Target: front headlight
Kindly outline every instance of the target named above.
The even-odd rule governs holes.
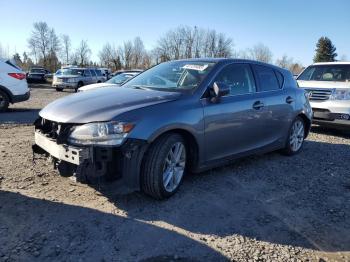
[[[350,100],[350,90],[348,89],[335,89],[332,95],[331,94],[331,99],[334,100]]]
[[[73,130],[68,138],[68,142],[72,144],[79,145],[110,145],[110,146],[122,144],[125,139],[134,126],[134,125],[129,123],[107,122],[102,122],[100,123],[90,123],[79,126],[74,127]]]

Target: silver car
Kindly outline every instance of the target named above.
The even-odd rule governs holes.
[[[81,86],[97,83],[102,83],[105,79],[100,70],[92,68],[64,68],[58,70],[55,74],[53,78],[52,86],[58,91],[62,91],[64,89],[74,89],[77,93],[77,91]]]
[[[300,152],[311,125],[312,111],[305,91],[297,87],[297,83],[289,71],[268,64],[246,60],[222,59],[191,59],[162,63],[138,75],[119,88],[107,87],[71,95],[53,102],[40,111],[40,117],[35,123],[35,138],[34,153],[51,155],[55,164],[63,175],[74,175],[80,181],[92,182],[97,178],[119,179],[133,190],[140,190],[158,199],[167,198],[176,192],[186,172],[199,172],[228,163],[235,158],[277,150],[281,150],[284,154],[293,155]]]
[[[299,86],[307,91],[309,95],[309,99],[314,113],[313,119],[316,124],[336,127],[340,127],[350,129],[350,62],[329,62],[327,63],[316,63],[306,68],[297,79]]]

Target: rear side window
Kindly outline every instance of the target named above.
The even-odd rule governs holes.
[[[280,88],[282,88],[284,82],[284,78],[282,74],[283,73],[281,73],[277,71],[275,71],[276,76],[279,84]]]
[[[96,74],[94,70],[90,70],[92,76],[96,76]]]
[[[254,93],[256,90],[254,79],[249,65],[245,64],[232,64],[225,67],[218,75],[215,80],[216,82],[220,82],[224,83],[229,86],[230,90],[230,95],[236,95]]]
[[[254,65],[254,69],[257,79],[259,83],[259,91],[267,91],[278,90],[280,89],[280,85],[277,78],[275,73],[274,70],[266,66]]]
[[[95,70],[97,76],[102,76],[101,70]]]
[[[92,75],[91,74],[89,70],[85,70],[84,73],[84,75],[88,77]]]

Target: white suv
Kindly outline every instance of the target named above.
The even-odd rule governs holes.
[[[308,67],[298,76],[297,80],[300,87],[305,89],[309,94],[309,99],[314,113],[313,118],[313,122],[317,124],[350,128],[350,62],[329,62],[327,63],[316,63]]]
[[[5,111],[8,107],[10,102],[11,104],[23,101],[28,100],[30,96],[30,91],[26,79],[26,74],[18,67],[9,60],[0,60],[0,112]]]

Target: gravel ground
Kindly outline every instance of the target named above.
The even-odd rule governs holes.
[[[156,201],[140,193],[122,193],[116,183],[92,187],[74,182],[58,175],[49,162],[43,159],[32,162],[31,145],[33,141],[33,126],[19,114],[29,111],[34,119],[38,109],[52,100],[70,93],[58,93],[53,90],[34,89],[30,101],[12,106],[11,111],[0,116],[0,261],[205,261],[350,261],[350,173],[349,169],[350,149],[350,133],[315,127],[305,143],[303,152],[293,157],[286,157],[273,153],[241,159],[231,165],[200,174],[186,177],[182,186],[176,195],[167,201]]]

